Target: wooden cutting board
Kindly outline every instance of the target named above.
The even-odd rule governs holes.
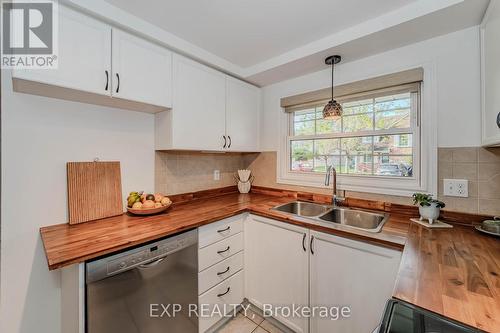
[[[68,193],[69,219],[69,224],[76,224],[103,218],[120,215],[123,213],[120,162],[67,162],[67,169]]]

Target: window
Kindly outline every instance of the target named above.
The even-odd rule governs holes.
[[[344,113],[340,120],[322,120],[323,103],[290,113],[289,144],[289,171],[296,173],[324,173],[329,165],[333,165],[339,174],[358,176],[372,176],[392,178],[412,178],[414,174],[414,163],[418,163],[417,147],[413,145],[413,137],[418,136],[417,129],[415,122],[418,104],[418,94],[410,92],[380,95],[368,98],[351,99],[342,103]]]

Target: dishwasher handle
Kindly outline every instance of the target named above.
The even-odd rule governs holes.
[[[163,257],[148,263],[142,264],[138,266],[137,267],[141,269],[145,269],[153,267],[157,265],[162,262],[165,258],[166,257]]]

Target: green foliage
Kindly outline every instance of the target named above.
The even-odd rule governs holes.
[[[441,208],[445,208],[445,203],[441,201],[434,199],[433,199],[432,195],[428,194],[420,193],[414,193],[413,196],[413,202],[415,205],[418,204],[423,207],[429,206],[433,203],[437,204],[437,207]]]
[[[313,158],[313,152],[309,149],[305,147],[298,147],[293,150],[293,159],[299,161],[306,161]]]

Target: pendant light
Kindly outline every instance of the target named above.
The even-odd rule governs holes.
[[[334,120],[339,119],[342,115],[343,110],[341,105],[336,101],[335,101],[333,92],[334,86],[334,65],[339,63],[341,61],[341,57],[338,55],[334,55],[326,58],[324,64],[331,65],[332,71],[331,99],[325,106],[323,110],[323,119]]]

